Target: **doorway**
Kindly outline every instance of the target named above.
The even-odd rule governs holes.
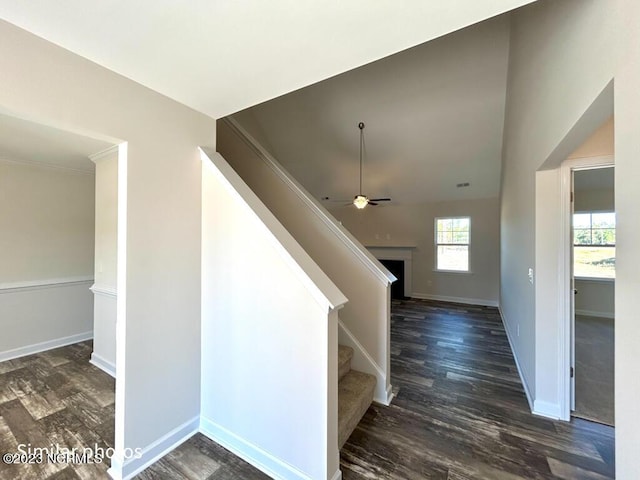
[[[614,196],[614,183],[615,169],[612,164],[589,165],[591,161],[582,163],[578,161],[571,168],[572,201],[571,206],[570,264],[571,278],[571,372],[571,416],[614,426],[614,337],[615,321],[614,316],[616,226]]]

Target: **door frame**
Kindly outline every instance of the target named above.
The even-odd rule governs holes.
[[[558,377],[562,394],[560,407],[561,419],[570,421],[572,402],[572,386],[575,380],[575,374],[572,382],[570,375],[570,370],[573,366],[574,354],[574,321],[572,309],[573,294],[573,265],[571,265],[572,251],[571,225],[573,208],[571,198],[574,171],[598,168],[615,167],[614,156],[610,155],[578,158],[565,160],[561,166],[561,183],[560,187],[561,201],[561,222],[558,278],[560,287],[558,291],[559,296],[558,303],[560,324],[559,333],[560,359]]]

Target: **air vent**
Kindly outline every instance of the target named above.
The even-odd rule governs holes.
[[[455,186],[458,188],[463,188],[471,186],[469,182],[465,182],[463,183],[459,183]]]

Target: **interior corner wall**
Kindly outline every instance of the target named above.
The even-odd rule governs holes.
[[[640,106],[640,34],[637,23],[640,16],[640,2],[621,0],[611,2],[617,14],[617,35],[616,50],[618,63],[615,78],[615,201],[617,218],[616,261],[616,288],[615,309],[616,317],[615,340],[615,414],[616,436],[616,474],[619,479],[636,478],[638,473],[638,453],[640,449],[640,416],[637,409],[640,396],[640,383],[636,379],[640,378],[640,325],[638,321],[637,295],[640,290],[640,276],[637,269],[640,264],[640,224],[637,220],[640,201],[640,189],[636,186],[640,173],[640,117],[638,113]]]
[[[419,298],[443,299],[488,305],[497,305],[498,294],[499,254],[499,199],[493,198],[430,203],[410,205],[387,205],[357,210],[352,205],[330,211],[362,244],[369,247],[400,246],[412,246],[412,296]],[[469,216],[471,220],[470,274],[439,272],[435,271],[434,221],[436,217]]]
[[[115,377],[116,351],[117,286],[117,239],[118,209],[118,147],[94,161],[96,165],[95,186],[95,247],[94,284],[92,288],[94,295],[94,337],[92,357],[92,363]]]
[[[609,3],[596,0],[541,0],[514,13],[512,18],[504,136],[501,190],[501,244],[500,303],[505,323],[510,331],[519,333],[512,340],[515,355],[525,381],[535,394],[535,401],[557,404],[558,378],[557,367],[549,370],[536,362],[544,362],[543,345],[558,345],[557,325],[553,322],[545,330],[535,329],[535,289],[528,277],[528,270],[535,267],[535,185],[536,171],[552,154],[588,108],[611,81],[614,69],[613,48],[613,13]],[[550,398],[542,396],[542,392],[549,392]]]
[[[0,160],[0,266],[0,316],[3,330],[0,336],[0,361],[91,338],[92,334],[93,304],[90,288],[93,273],[94,175]]]
[[[115,450],[111,473],[117,477],[130,474],[197,430],[200,407],[201,163],[198,145],[215,148],[216,125],[214,120],[4,21],[0,21],[0,65],[3,87],[0,91],[0,108],[23,118],[117,143],[127,141],[126,231],[119,238],[118,251],[126,252],[126,267],[117,273],[126,279],[125,304],[118,295],[118,326],[117,364]],[[142,458],[133,460],[123,457],[124,447],[143,449]]]

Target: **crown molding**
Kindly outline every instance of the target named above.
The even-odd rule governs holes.
[[[90,176],[95,176],[95,172],[90,170],[86,170],[69,167],[42,162],[29,161],[25,160],[20,160],[5,158],[0,158],[0,163],[8,164],[13,165],[20,165],[33,167],[62,172],[66,172]]]
[[[94,163],[96,163],[99,161],[111,156],[111,155],[116,154],[117,156],[119,147],[117,144],[111,146],[106,149],[96,153],[89,155],[89,159]]]

